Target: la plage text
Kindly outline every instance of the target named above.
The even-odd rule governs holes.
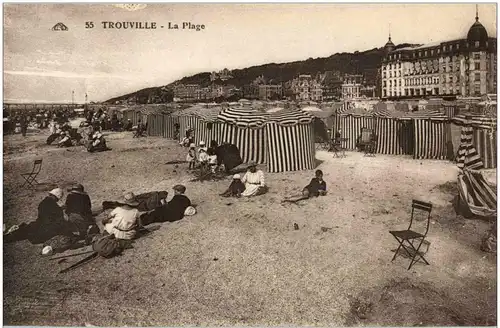
[[[144,22],[122,21],[101,21],[100,25],[103,29],[134,30],[152,30],[157,29],[180,30],[184,30],[201,31],[206,29],[206,26],[203,24],[197,24],[190,22],[182,22],[178,23],[174,22],[168,22],[165,24],[160,24],[156,22]],[[96,24],[93,22],[85,22],[85,29],[92,29],[96,27]]]

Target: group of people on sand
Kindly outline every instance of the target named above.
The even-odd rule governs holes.
[[[200,141],[198,148],[195,147],[197,146],[193,143],[190,144],[188,152],[186,156],[186,160],[188,163],[188,170],[195,169],[198,164],[199,164],[201,168],[211,172],[211,173],[215,173],[217,168],[220,167],[220,164],[216,153],[217,143],[213,141],[210,148],[206,147],[205,141]]]
[[[124,193],[123,199],[113,202],[104,202],[101,211],[111,210],[107,216],[101,220],[96,220],[92,210],[91,201],[82,184],[76,184],[69,189],[65,202],[63,202],[65,191],[60,188],[52,189],[39,205],[37,219],[27,224],[15,225],[6,231],[4,227],[4,241],[9,242],[26,239],[35,244],[43,244],[45,249],[50,247],[50,253],[60,252],[90,244],[102,237],[112,238],[121,241],[130,241],[137,237],[138,232],[150,223],[172,222],[180,220],[186,215],[194,215],[197,211],[192,205],[190,199],[185,195],[186,187],[182,185],[173,186],[174,194],[171,200],[167,201],[168,191],[150,192],[136,196],[131,192]]]
[[[235,174],[231,183],[228,189],[219,196],[226,197],[247,197],[258,196],[264,194],[269,190],[265,183],[264,174],[262,170],[258,170],[255,162],[250,162],[247,167],[247,171],[242,178],[239,174]],[[323,179],[323,173],[321,170],[317,170],[314,177],[307,186],[305,186],[300,194],[289,196],[283,199],[282,203],[294,203],[314,197],[322,196],[326,195],[326,183]]]

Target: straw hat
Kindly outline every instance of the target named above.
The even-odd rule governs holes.
[[[205,146],[205,142],[204,141],[200,141],[199,145],[201,146]]]
[[[139,205],[139,203],[136,199],[135,195],[131,192],[126,192],[123,197],[123,201],[121,201],[121,203],[134,207]]]
[[[190,148],[195,148],[195,144],[193,143],[191,143],[190,146]]]
[[[254,161],[249,161],[247,165],[248,168],[252,167],[256,167],[257,165],[258,164]]]
[[[233,174],[233,179],[241,179],[241,176],[239,174],[235,174],[234,176]]]
[[[63,196],[64,192],[61,188],[56,188],[52,190],[48,193],[56,197],[60,200]]]

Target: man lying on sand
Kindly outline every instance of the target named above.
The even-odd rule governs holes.
[[[315,172],[315,178],[312,178],[309,184],[303,189],[301,194],[287,197],[281,202],[289,202],[294,203],[298,201],[308,199],[312,197],[317,197],[320,195],[322,196],[326,195],[326,183],[323,179],[323,173],[320,169]]]
[[[180,220],[184,217],[187,207],[191,207],[191,203],[190,199],[186,196],[184,194],[186,190],[186,187],[182,185],[177,185],[173,187],[174,195],[172,199],[167,203],[159,207],[152,211],[141,214],[140,220],[143,226],[148,225],[152,223],[172,222]]]

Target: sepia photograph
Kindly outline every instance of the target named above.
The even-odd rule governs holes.
[[[50,3],[11,3],[3,3],[3,323],[7,326],[317,326],[497,326],[497,3]]]

